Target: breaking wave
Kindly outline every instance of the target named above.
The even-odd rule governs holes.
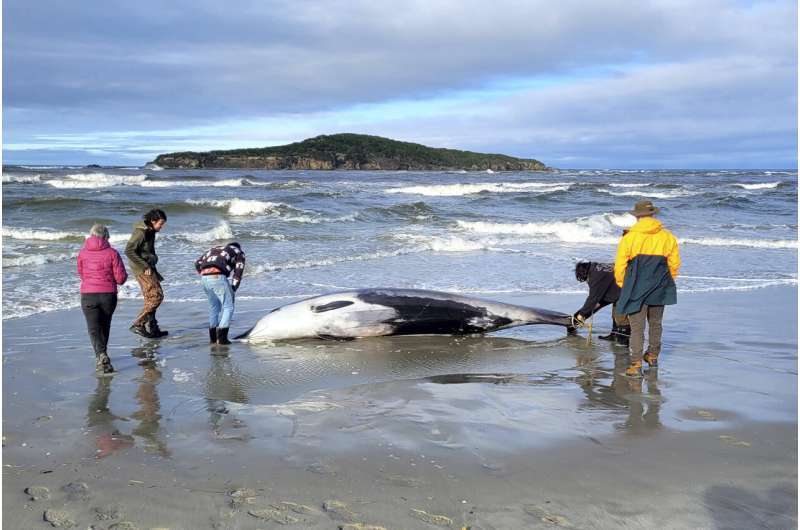
[[[460,196],[484,193],[549,193],[568,190],[572,183],[486,183],[464,184],[415,186],[385,189],[385,193],[393,194],[395,193],[412,194],[428,196]]]
[[[87,234],[72,232],[57,231],[34,229],[7,227],[2,227],[2,236],[13,239],[24,240],[57,241],[74,242],[83,242],[88,236]],[[112,243],[126,241],[129,239],[129,235],[121,234],[112,234],[109,240]]]
[[[597,191],[609,194],[615,196],[623,196],[642,197],[664,199],[672,199],[697,195],[698,195],[702,192],[696,191],[691,191],[683,189],[678,189],[671,191],[655,191],[647,190],[625,191],[613,191],[609,189],[599,188]]]
[[[138,184],[143,187],[161,188],[180,187],[231,187],[254,186],[268,186],[271,184],[256,181],[246,178],[237,178],[233,179],[213,180],[146,180]]]
[[[184,239],[193,242],[207,242],[234,239],[234,235],[230,226],[226,221],[222,221],[216,226],[210,230],[199,232],[186,232],[175,234],[173,237]]]
[[[694,244],[708,246],[714,246],[729,247],[734,246],[751,248],[770,249],[781,249],[798,248],[798,240],[766,240],[744,239],[710,238],[678,238],[679,244]]]
[[[532,239],[556,240],[570,243],[617,244],[621,235],[621,230],[632,226],[635,222],[635,218],[629,214],[620,214],[606,213],[577,219],[573,221],[563,221],[520,223],[504,223],[457,221],[458,228],[469,232],[502,236],[525,236]]]
[[[301,211],[285,203],[265,201],[239,199],[221,200],[196,199],[187,199],[186,203],[199,206],[208,206],[213,208],[224,209],[231,215],[235,216],[268,215],[278,217],[285,215],[291,211],[297,212]]]
[[[35,254],[3,258],[3,268],[23,267],[43,265],[49,263],[53,263],[75,259],[78,254],[76,253],[70,253],[66,254],[51,255]]]
[[[733,183],[732,185],[748,190],[774,189],[778,187],[782,182],[773,182],[771,183]]]
[[[71,174],[63,178],[52,179],[44,181],[47,185],[62,189],[82,189],[101,188],[124,185],[142,185],[148,177],[144,174],[131,176],[119,175],[114,175],[102,173],[87,173],[85,174]]]
[[[23,240],[57,241],[62,240],[80,241],[84,239],[83,235],[71,232],[43,230],[6,227],[2,227],[2,234],[4,238],[9,238]]]
[[[12,175],[2,174],[2,183],[13,183],[36,184],[41,183],[41,175]]]

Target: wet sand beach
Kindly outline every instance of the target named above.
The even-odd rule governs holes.
[[[3,322],[3,523],[5,528],[171,528],[257,529],[288,525],[299,528],[476,529],[553,528],[797,528],[797,288],[771,287],[747,291],[679,293],[679,304],[666,310],[662,364],[639,380],[624,377],[625,349],[595,338],[611,326],[607,308],[594,318],[595,339],[588,343],[585,329],[572,338],[556,327],[530,326],[483,337],[393,337],[345,342],[306,341],[271,345],[234,344],[226,348],[208,346],[204,304],[165,303],[158,317],[171,336],[159,342],[143,340],[126,330],[141,301],[122,300],[113,323],[110,354],[118,373],[112,378],[97,378],[81,310],[57,311]],[[582,295],[500,296],[503,301],[571,312],[582,303]],[[269,308],[244,299],[238,303],[233,330],[242,332]]]

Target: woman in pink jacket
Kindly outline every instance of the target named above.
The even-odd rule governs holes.
[[[96,356],[96,371],[106,374],[114,373],[114,369],[107,354],[107,347],[112,317],[117,305],[117,285],[123,285],[127,279],[127,273],[119,253],[108,242],[109,232],[106,226],[95,223],[79,254],[77,261],[78,271],[81,281],[81,306],[86,319],[89,336]]]

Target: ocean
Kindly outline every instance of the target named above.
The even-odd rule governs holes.
[[[623,229],[635,221],[627,212],[637,200],[649,199],[662,209],[659,218],[679,239],[683,264],[677,284],[680,292],[735,291],[777,286],[797,289],[797,171],[560,170],[552,172],[439,172],[164,170],[156,167],[90,168],[71,166],[4,166],[3,171],[3,320],[80,306],[75,258],[92,223],[108,224],[112,245],[122,253],[133,223],[153,206],[166,211],[169,221],[156,240],[167,301],[206,302],[192,263],[210,246],[237,239],[247,254],[247,266],[239,297],[270,307],[331,291],[367,287],[387,287],[433,289],[501,300],[518,295],[586,292],[574,279],[574,265],[577,260],[612,261]],[[119,290],[122,300],[141,297],[133,277]]]

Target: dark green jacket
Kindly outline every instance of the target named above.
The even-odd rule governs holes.
[[[134,275],[138,276],[144,273],[146,269],[151,268],[160,280],[164,279],[158,273],[156,269],[156,265],[158,261],[158,257],[155,251],[155,231],[144,223],[142,220],[134,224],[133,232],[125,248],[125,253],[128,259],[130,267]]]
[[[659,255],[653,255],[639,254],[628,263],[621,292],[617,305],[617,313],[627,315],[633,314],[640,311],[643,304],[652,305],[672,305],[677,303],[677,292],[675,283],[669,270],[666,257]]]

